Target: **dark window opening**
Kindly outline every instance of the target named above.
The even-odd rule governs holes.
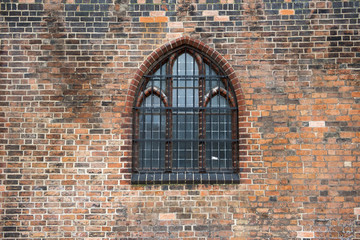
[[[143,77],[142,84],[139,88],[133,110],[133,169],[132,182],[140,184],[179,183],[239,183],[238,168],[238,109],[234,90],[228,78],[220,69],[215,62],[191,47],[183,47],[166,56],[159,62]]]

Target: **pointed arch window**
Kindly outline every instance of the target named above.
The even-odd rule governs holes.
[[[144,184],[195,183],[239,183],[238,169],[239,171],[238,153],[238,111],[235,93],[229,79],[215,62],[197,50],[186,45],[169,53],[148,70],[147,74],[143,76],[142,82],[138,89],[133,109],[133,166],[132,183]]]

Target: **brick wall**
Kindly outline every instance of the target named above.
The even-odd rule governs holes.
[[[360,98],[360,42],[359,1],[354,0],[155,0],[13,0],[1,0],[0,21],[0,213],[1,239],[217,239],[359,239]],[[239,125],[241,129],[240,147],[241,185],[130,185],[131,169],[131,107],[138,81],[148,58],[158,49],[166,49],[170,41],[174,44],[181,42],[189,44],[202,43],[227,60],[233,70],[241,90]]]

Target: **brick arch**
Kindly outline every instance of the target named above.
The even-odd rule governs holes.
[[[241,113],[245,111],[244,102],[244,96],[238,79],[234,70],[225,58],[218,52],[212,48],[201,41],[196,39],[191,38],[187,36],[183,36],[165,44],[152,52],[141,65],[135,74],[129,86],[127,94],[126,103],[126,112],[131,112],[137,89],[141,82],[143,76],[151,67],[155,63],[159,60],[165,55],[172,50],[183,45],[188,45],[197,49],[206,55],[211,59],[215,60],[219,65],[229,78],[230,81],[234,89],[236,96],[237,102],[239,109],[239,115],[243,115]]]

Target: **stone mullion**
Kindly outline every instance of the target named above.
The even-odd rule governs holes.
[[[173,126],[172,122],[173,114],[172,110],[173,104],[173,97],[172,93],[173,89],[172,66],[173,61],[174,62],[176,56],[174,55],[170,56],[169,61],[167,61],[166,66],[166,94],[168,97],[168,107],[166,110],[166,134],[165,155],[165,171],[168,172],[172,172],[172,163],[173,141],[172,136],[173,138],[172,130],[173,132]]]
[[[206,135],[206,130],[205,107],[205,75],[205,70],[202,59],[199,55],[195,56],[197,57],[199,64],[199,76],[200,74],[199,81],[199,95],[198,93],[199,101],[199,171],[202,172],[206,172],[206,145],[205,141]]]

